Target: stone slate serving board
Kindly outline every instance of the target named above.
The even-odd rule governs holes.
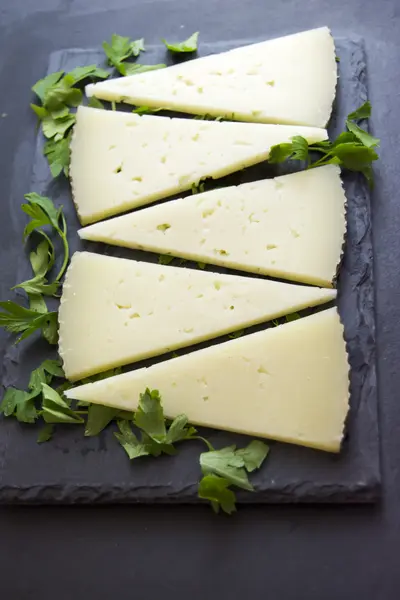
[[[264,466],[252,478],[257,493],[237,492],[239,502],[260,503],[285,502],[373,502],[379,497],[380,485],[379,444],[375,358],[374,304],[370,207],[368,189],[362,178],[355,174],[346,173],[344,181],[348,202],[348,229],[344,257],[338,281],[338,306],[343,321],[351,368],[351,405],[346,436],[341,454],[337,456],[305,448],[271,442],[271,453]],[[51,443],[36,445],[37,428],[22,425],[11,419],[2,419],[0,423],[0,503],[108,503],[163,502],[186,503],[197,502],[197,484],[200,474],[197,457],[204,447],[198,442],[181,444],[177,456],[130,462],[113,437],[112,426],[96,438],[85,438],[81,427],[59,426]],[[336,39],[340,75],[333,116],[329,128],[331,136],[335,136],[343,129],[345,116],[367,99],[365,51],[362,39]],[[98,244],[81,244],[76,233],[79,224],[71,200],[68,184],[64,178],[52,179],[42,152],[43,140],[39,134],[34,161],[31,191],[51,196],[56,203],[63,204],[69,227],[70,250],[86,249],[151,261],[157,260],[156,256],[148,253],[127,251]],[[30,371],[49,355],[48,345],[39,339],[15,347],[10,340],[4,361],[3,386],[25,385]],[[64,50],[51,55],[49,72],[92,63],[102,64],[104,59],[100,51]],[[287,165],[275,168],[265,163],[218,181],[225,185],[271,176],[289,169]],[[249,442],[247,437],[221,431],[205,430],[206,434],[216,448],[235,443],[241,446]],[[24,220],[18,204],[11,208],[11,223],[0,223],[3,228],[11,228],[19,245]],[[200,55],[218,52],[257,40],[238,40],[231,43],[202,44]],[[152,64],[166,61],[164,48],[160,46],[149,47],[142,61]],[[31,277],[28,262],[22,251],[17,270],[17,281]],[[228,272],[224,269],[212,268],[216,271]]]

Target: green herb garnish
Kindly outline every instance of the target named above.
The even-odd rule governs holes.
[[[348,115],[346,122],[347,131],[340,134],[333,142],[326,141],[309,145],[302,136],[294,136],[291,143],[284,143],[272,146],[269,158],[269,163],[278,163],[288,159],[305,161],[308,169],[329,164],[336,164],[346,169],[363,173],[372,187],[373,181],[372,162],[378,159],[378,155],[374,149],[379,145],[379,140],[361,128],[353,121],[370,118],[371,110],[371,103],[367,102],[354,112]],[[312,162],[310,152],[315,152],[323,156]]]
[[[195,439],[197,432],[195,428],[188,426],[188,418],[184,415],[177,416],[167,428],[163,410],[161,403],[161,398],[157,390],[150,391],[148,388],[143,395],[141,393],[138,409],[135,413],[133,421],[140,432],[139,438],[132,432],[131,425],[126,421],[118,420],[119,433],[114,434],[128,455],[131,460],[145,455],[158,456],[163,453],[168,454],[174,454],[176,450],[174,444],[180,441],[191,439]]]
[[[145,51],[144,38],[133,41],[128,37],[120,36],[116,34],[112,34],[111,42],[103,42],[102,46],[110,65],[114,66],[121,75],[125,76],[142,73],[148,71],[163,68],[167,65],[162,64],[154,65],[142,65],[130,62],[125,62],[128,58],[140,56],[139,55],[141,51]]]
[[[163,39],[162,40],[169,51],[176,53],[188,53],[197,51],[198,47],[198,40],[199,32],[195,32],[186,40],[182,42],[178,43],[170,43]]]
[[[70,130],[75,122],[75,115],[70,112],[70,108],[77,107],[82,101],[82,91],[75,87],[86,79],[104,79],[109,76],[109,72],[94,65],[83,67],[78,67],[67,73],[60,71],[48,75],[34,84],[32,89],[42,104],[30,104],[41,124],[43,133],[47,140],[44,149],[44,153],[48,161],[51,172],[54,178],[62,172],[68,177]]]
[[[198,492],[199,497],[210,501],[215,512],[219,512],[220,508],[229,515],[236,510],[235,503],[235,495],[229,486],[235,486],[250,491],[255,490],[248,478],[248,474],[259,468],[268,455],[269,449],[265,443],[254,439],[247,447],[237,450],[235,445],[218,450],[211,449],[200,455],[200,465],[204,477],[200,480]]]

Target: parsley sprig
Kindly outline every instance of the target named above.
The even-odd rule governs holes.
[[[58,327],[57,312],[49,312],[43,296],[56,296],[62,278],[68,265],[69,257],[69,247],[67,239],[67,227],[62,207],[56,208],[49,198],[33,193],[25,194],[26,204],[22,204],[21,208],[30,218],[23,232],[24,241],[28,239],[34,232],[40,236],[41,240],[37,247],[31,251],[29,257],[33,272],[33,277],[16,285],[13,289],[21,289],[26,292],[29,302],[29,309],[13,301],[0,302],[0,327],[4,327],[9,333],[21,334],[15,341],[19,342],[33,334],[36,330],[41,330],[43,337],[51,344],[56,344],[58,340]],[[63,248],[63,258],[62,263],[53,281],[48,282],[48,275],[53,269],[55,262],[55,248],[52,237],[53,232],[60,238]]]
[[[292,142],[279,144],[272,147],[268,159],[270,163],[279,163],[287,159],[305,161],[308,169],[329,164],[336,164],[348,170],[360,172],[365,176],[370,186],[373,186],[373,178],[372,163],[379,158],[375,149],[379,146],[380,140],[361,128],[356,122],[370,117],[371,111],[371,102],[366,102],[355,111],[349,114],[346,120],[346,131],[342,132],[334,141],[325,141],[309,145],[302,136],[293,136]],[[312,152],[321,155],[316,160],[312,160]]]
[[[176,53],[189,53],[197,51],[198,47],[198,40],[199,32],[195,32],[187,39],[182,42],[178,43],[170,43],[163,39],[162,40],[169,51]]]
[[[172,455],[176,453],[176,443],[188,440],[200,440],[206,444],[208,450],[201,454],[199,460],[203,476],[199,483],[198,493],[200,498],[210,501],[215,512],[223,511],[230,514],[236,510],[235,502],[236,498],[232,486],[250,491],[254,489],[247,475],[259,468],[265,459],[269,450],[266,444],[255,439],[242,449],[231,446],[216,451],[208,440],[198,435],[197,429],[189,425],[187,416],[183,414],[170,421],[165,418],[160,393],[156,390],[147,389],[140,396],[138,408],[133,414],[116,408],[82,402],[74,403],[64,395],[65,391],[75,385],[96,381],[120,373],[120,369],[114,369],[74,384],[64,380],[57,388],[51,387],[54,379],[63,379],[65,377],[59,360],[47,360],[31,373],[27,391],[11,387],[7,389],[0,404],[0,413],[7,417],[14,417],[20,422],[32,424],[41,421],[44,425],[37,438],[38,444],[51,440],[56,424],[85,425],[85,436],[95,436],[105,429],[112,421],[116,421],[118,430],[114,435],[131,460],[146,456],[158,457],[163,454]],[[133,431],[132,426],[137,429],[138,435]]]
[[[144,39],[132,40],[128,37],[120,36],[116,34],[113,34],[110,42],[104,41],[102,46],[110,65],[114,67],[121,75],[126,76],[142,73],[147,71],[160,69],[165,67],[165,64],[149,65],[144,65],[133,62],[126,62],[126,60],[133,57],[135,58],[139,56],[140,52],[145,51]]]
[[[235,503],[235,495],[231,488],[233,486],[249,491],[254,491],[254,487],[249,480],[248,474],[259,468],[268,455],[269,449],[265,443],[258,440],[252,440],[246,448],[238,449],[234,445],[218,450],[211,448],[200,455],[200,464],[203,476],[199,484],[199,497],[210,501],[213,509],[218,513],[220,509],[229,514],[236,510]]]
[[[138,429],[140,433],[139,439],[134,433],[129,422],[125,420],[118,420],[119,433],[114,434],[128,455],[131,460],[145,455],[159,456],[163,453],[168,454],[175,454],[176,450],[174,444],[180,441],[191,439],[196,439],[197,430],[193,427],[188,426],[188,419],[184,414],[175,418],[167,428],[159,391],[146,389],[144,393],[140,395],[138,410],[134,414],[133,423]]]
[[[157,390],[150,391],[148,388],[140,397],[138,410],[134,413],[133,424],[139,429],[139,438],[133,431],[130,423],[126,420],[118,420],[119,433],[114,434],[131,460],[144,456],[159,456],[163,453],[168,454],[175,454],[176,450],[174,444],[186,440],[202,440],[206,445],[208,450],[200,455],[200,465],[203,475],[199,483],[198,493],[200,498],[209,500],[215,512],[219,512],[220,509],[229,514],[236,510],[235,505],[236,498],[232,486],[251,491],[255,490],[248,478],[248,474],[259,468],[267,456],[269,449],[266,444],[258,440],[254,440],[246,447],[241,449],[231,446],[216,451],[208,440],[198,435],[196,429],[188,425],[188,418],[184,415],[177,416],[167,428],[160,395]]]
[[[36,95],[41,104],[31,104],[32,109],[38,117],[44,135],[47,140],[44,147],[44,153],[48,161],[52,176],[56,177],[62,172],[68,177],[70,154],[69,148],[70,136],[70,131],[75,122],[76,118],[70,109],[78,106],[82,101],[83,95],[81,90],[75,86],[87,79],[104,79],[109,76],[109,72],[94,65],[78,67],[67,73],[60,71],[50,74],[33,85],[32,90]]]

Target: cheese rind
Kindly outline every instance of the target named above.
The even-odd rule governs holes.
[[[236,187],[222,188],[165,203],[83,228],[78,232],[82,239],[163,253],[241,270],[330,287],[341,257],[346,225],[345,214],[346,199],[342,186],[339,166],[329,165],[272,179],[243,184]]]
[[[85,224],[141,206],[188,189],[203,178],[209,177],[218,178],[267,159],[271,146],[288,141],[295,135],[301,135],[311,142],[318,142],[327,138],[327,132],[322,129],[297,126],[269,125],[170,118],[96,109],[80,106],[77,111],[76,123],[71,143],[71,158],[70,171],[73,196],[81,222]]]
[[[196,114],[209,114],[215,116],[233,115],[233,119],[253,122],[297,124],[324,127],[329,120],[336,87],[337,69],[333,39],[327,26],[234,49],[229,51],[185,62],[163,69],[88,85],[86,89],[87,95],[107,100],[122,101],[132,104],[166,108]]]
[[[336,295],[335,291],[281,283],[270,281],[146,263],[83,252],[74,254],[64,284],[59,314],[59,353],[63,361],[66,378],[74,380],[115,367],[180,348],[311,306],[315,306],[334,299]]]
[[[68,397],[129,410],[137,410],[139,396],[147,387],[160,390],[166,416],[172,418],[185,413],[191,423],[289,442],[332,452],[339,452],[348,408],[349,369],[342,326],[334,308],[283,325],[214,346],[145,368],[133,371],[94,383],[74,388],[66,392]]]

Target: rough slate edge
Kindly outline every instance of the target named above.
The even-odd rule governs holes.
[[[352,369],[349,435],[339,457],[289,445],[271,443],[272,451],[268,462],[253,479],[257,494],[238,493],[239,501],[252,503],[281,502],[373,502],[379,497],[380,483],[375,357],[372,255],[369,196],[364,181],[353,173],[344,177],[348,202],[348,239],[339,282],[339,308],[345,327]],[[109,431],[96,438],[83,438],[81,430],[61,428],[51,444],[35,445],[37,430],[9,420],[2,423],[0,443],[0,501],[6,503],[71,503],[196,502],[199,473],[197,457],[201,446],[194,443],[181,446],[179,455],[152,461],[139,461],[131,466]],[[341,59],[340,68],[341,76],[336,106],[337,117],[332,119],[331,132],[335,136],[343,126],[344,117],[367,98],[364,44],[360,39],[336,40],[337,52]],[[42,155],[42,140],[39,135],[35,159],[32,190],[50,195],[65,206],[71,231],[79,225],[72,207],[66,182],[50,179],[46,163]],[[21,379],[44,358],[46,346],[40,342],[23,348],[10,346],[5,358],[4,382],[5,387]],[[71,50],[54,53],[51,57],[49,72],[64,68],[68,70],[77,64],[88,64],[99,61],[101,54],[96,51]],[[246,444],[246,437],[223,432],[209,431],[210,440],[218,447],[230,443]],[[247,42],[243,40],[230,44],[209,45],[207,53],[224,50]],[[155,47],[146,53],[146,62],[160,62],[160,47]],[[22,257],[18,266],[18,281],[28,275],[27,261]],[[270,166],[263,165],[252,171],[254,178],[272,174]],[[19,207],[15,207],[15,222],[20,222]],[[78,249],[76,235],[72,242],[72,250]],[[90,244],[90,249],[105,249]],[[154,259],[153,255],[145,255],[146,260]],[[20,373],[19,360],[25,366]]]

